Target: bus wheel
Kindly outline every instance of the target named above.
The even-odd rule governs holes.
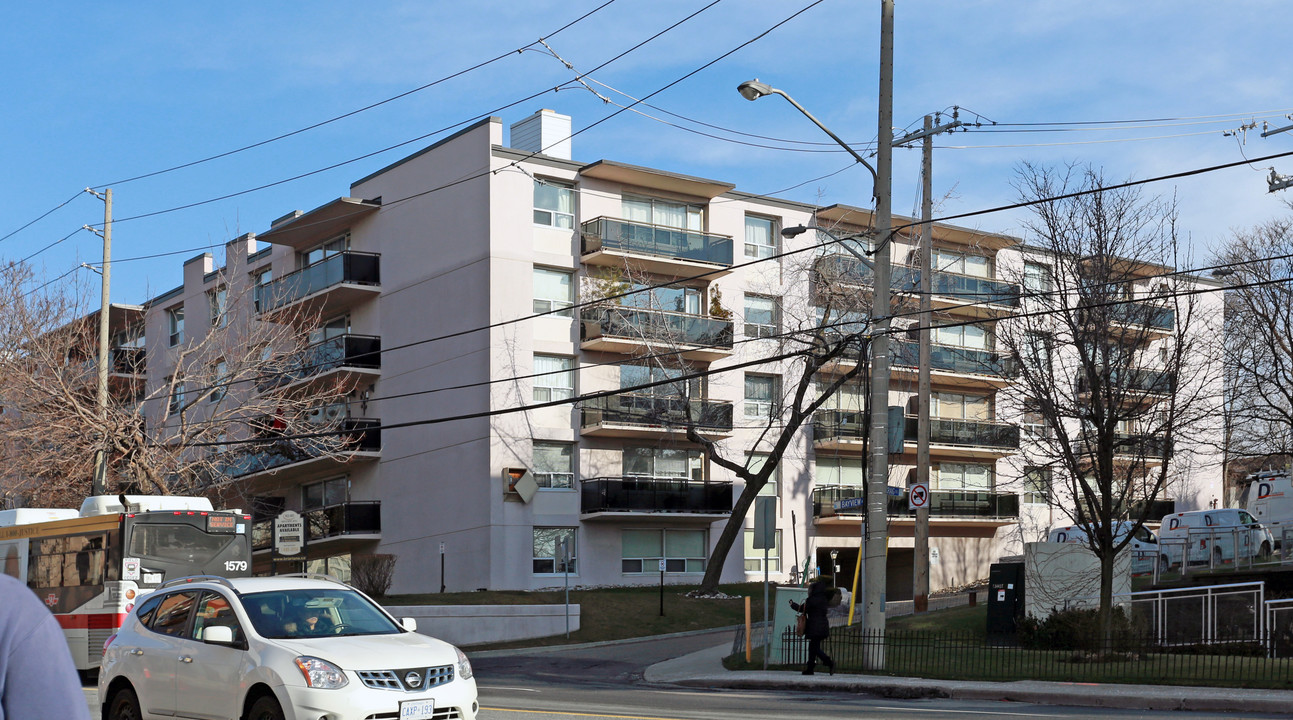
[[[142,716],[136,694],[131,688],[122,688],[113,695],[108,716],[109,720],[141,720]]]
[[[284,720],[285,716],[277,700],[271,695],[264,695],[255,701],[248,716],[249,720]]]

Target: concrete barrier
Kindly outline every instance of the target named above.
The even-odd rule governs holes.
[[[505,642],[566,634],[565,605],[418,605],[414,606],[384,606],[395,618],[412,617],[417,620],[419,633],[435,637],[460,646]],[[569,628],[572,633],[580,629],[580,604],[570,604]]]

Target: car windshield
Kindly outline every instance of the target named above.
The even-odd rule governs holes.
[[[264,638],[289,639],[388,634],[400,633],[401,629],[389,617],[370,601],[358,593],[344,588],[327,588],[323,589],[296,589],[251,593],[242,596],[244,607],[256,632]]]

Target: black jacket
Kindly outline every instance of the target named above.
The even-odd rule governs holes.
[[[828,605],[831,593],[824,583],[815,583],[810,586],[809,593],[804,603],[800,604],[793,601],[789,602],[794,610],[805,613],[807,617],[805,635],[806,639],[825,639],[829,637],[829,622],[827,617]]]

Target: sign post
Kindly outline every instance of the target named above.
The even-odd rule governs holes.
[[[569,611],[569,567],[571,554],[570,541],[570,537],[564,537],[559,543],[559,553],[562,559],[565,590],[565,635],[568,640],[570,634]]]
[[[776,538],[775,521],[776,498],[771,496],[760,496],[755,498],[755,524],[753,536],[753,549],[764,549],[764,616],[763,669],[767,670],[768,652],[770,647],[768,635],[770,628],[768,615],[769,611],[769,550],[774,547]]]
[[[444,593],[446,588],[445,579],[445,551],[446,547],[444,542],[439,542],[440,564],[440,593]]]
[[[664,618],[664,578],[666,566],[666,560],[662,557],[659,561],[660,583],[660,595],[659,616]]]

